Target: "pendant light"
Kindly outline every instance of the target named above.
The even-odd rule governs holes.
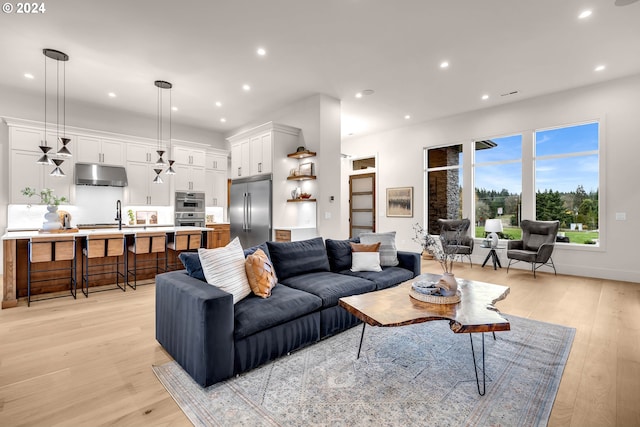
[[[167,163],[163,158],[164,153],[167,152],[162,148],[164,147],[163,134],[164,129],[163,120],[163,95],[162,90],[169,89],[169,103],[171,104],[171,93],[172,84],[169,82],[160,80],[156,80],[154,83],[157,88],[157,114],[158,118],[157,127],[157,150],[158,158],[155,165],[158,168],[154,169],[156,176],[152,182],[159,184],[163,182],[159,175],[167,164]],[[171,150],[171,106],[169,104],[169,154]],[[174,162],[173,160],[168,160],[169,167],[167,171],[168,174],[174,174],[172,166]]]
[[[43,53],[45,57],[45,70],[44,74],[45,82],[45,98],[44,102],[45,112],[45,120],[44,143],[39,147],[44,154],[36,163],[47,165],[54,164],[56,166],[50,174],[51,176],[62,177],[65,175],[60,166],[65,160],[60,158],[51,159],[48,154],[52,147],[49,147],[47,141],[47,58],[56,60],[56,132],[57,142],[62,145],[59,150],[54,154],[58,157],[71,157],[71,153],[67,147],[71,139],[66,137],[66,63],[69,59],[68,55],[60,51],[52,49],[43,49]],[[63,63],[63,73],[62,80],[63,90],[62,101],[60,98],[60,63]],[[62,105],[62,121],[63,132],[60,136],[60,117],[61,103]]]

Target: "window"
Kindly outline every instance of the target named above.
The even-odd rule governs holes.
[[[426,149],[425,153],[426,157],[425,162],[426,166],[427,195],[426,199],[428,204],[427,214],[428,218],[428,232],[432,234],[440,234],[440,228],[436,220],[441,218],[448,219],[458,219],[462,217],[463,148],[462,144]]]
[[[487,219],[500,219],[503,227],[503,238],[507,235],[513,238],[519,238],[520,232],[522,181],[522,135],[514,135],[475,142],[475,226],[475,238],[485,238],[484,224]]]
[[[560,220],[560,235],[565,242],[584,244],[598,244],[599,238],[599,123],[588,123],[580,125],[535,131],[535,166],[536,176],[535,181],[536,195],[535,200],[537,220]]]

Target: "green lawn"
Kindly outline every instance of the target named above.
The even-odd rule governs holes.
[[[559,231],[564,231],[566,237],[569,237],[570,243],[585,244],[599,238],[599,232],[595,231],[581,231],[561,230]],[[505,227],[502,234],[512,240],[520,240],[522,235],[522,231],[520,228],[512,227]],[[475,227],[475,236],[482,239],[485,235],[484,227]]]

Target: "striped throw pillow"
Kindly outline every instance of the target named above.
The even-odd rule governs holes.
[[[238,238],[236,238],[223,248],[207,249],[199,248],[198,252],[207,283],[217,287],[233,295],[233,300],[234,304],[241,300],[251,293],[251,288],[246,275],[244,253]]]
[[[380,266],[396,266],[400,263],[397,257],[397,250],[395,242],[396,231],[391,231],[393,232],[373,233],[366,232],[360,234],[360,242],[364,244],[372,244],[380,242],[380,246],[379,250],[380,254]]]

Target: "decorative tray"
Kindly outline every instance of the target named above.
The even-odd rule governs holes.
[[[433,294],[429,295],[418,292],[413,289],[411,289],[409,293],[410,297],[420,301],[425,302],[436,304],[454,304],[460,302],[461,298],[461,294],[460,291],[456,291],[456,294],[452,296],[444,296],[437,294]]]
[[[410,291],[410,296],[413,298],[423,302],[438,304],[453,304],[458,303],[461,299],[461,294],[459,290],[457,290],[455,295],[447,296],[442,295],[438,286],[437,287],[437,282],[431,282],[423,280],[413,282]]]

